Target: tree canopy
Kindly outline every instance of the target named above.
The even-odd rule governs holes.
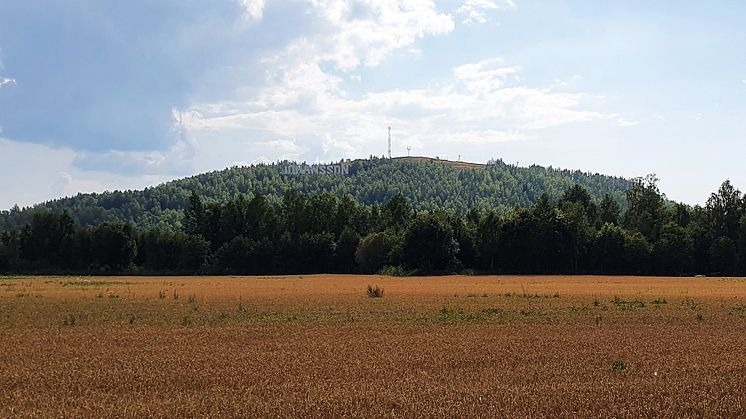
[[[637,181],[627,194],[629,206],[624,212],[608,194],[598,198],[580,186],[572,185],[553,199],[549,193],[541,194],[533,205],[500,215],[494,208],[483,211],[473,209],[464,214],[444,209],[416,210],[404,194],[396,194],[382,204],[363,204],[347,196],[339,197],[329,192],[307,195],[293,189],[277,199],[258,193],[242,194],[222,202],[205,199],[197,192],[191,194],[182,218],[186,222],[177,230],[112,221],[85,226],[76,222],[68,212],[36,211],[28,223],[18,228],[0,231],[0,273],[63,273],[262,274],[334,272],[345,273],[443,273],[458,272],[544,274],[643,274],[676,275],[699,274],[746,275],[746,197],[727,180],[703,207],[669,203],[657,189],[654,175]]]
[[[193,227],[203,212],[196,204],[225,203],[242,196],[250,200],[255,194],[265,196],[268,202],[292,200],[291,191],[306,197],[328,192],[339,199],[348,197],[357,203],[382,206],[398,196],[403,199],[391,202],[392,207],[382,213],[392,223],[403,223],[409,210],[443,210],[462,215],[473,209],[483,212],[494,211],[502,217],[514,209],[529,207],[545,192],[555,201],[569,188],[576,184],[597,200],[606,194],[621,207],[626,206],[624,192],[631,186],[630,181],[617,177],[537,166],[519,167],[496,161],[488,165],[458,165],[453,162],[423,160],[418,158],[385,159],[372,158],[350,162],[350,176],[327,174],[282,174],[282,167],[292,162],[231,168],[177,180],[139,191],[119,191],[84,194],[43,203],[30,208],[0,212],[0,229],[13,230],[29,223],[36,212],[50,211],[55,213],[68,212],[75,223],[84,227],[110,222],[131,223],[141,229],[155,228],[174,232]]]

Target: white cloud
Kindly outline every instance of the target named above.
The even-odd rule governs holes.
[[[194,140],[184,137],[171,146],[167,151],[131,151],[111,150],[104,152],[94,152],[82,151],[77,153],[73,161],[76,167],[90,171],[97,171],[104,170],[129,176],[142,175],[186,175],[194,172],[192,162],[195,155]]]
[[[337,156],[347,158],[352,158],[357,157],[358,149],[348,141],[335,139],[327,134],[322,140],[322,149],[325,156]]]
[[[290,160],[297,158],[304,153],[307,149],[299,145],[293,140],[272,140],[268,141],[260,142],[257,145],[266,149],[282,153],[278,159],[283,160],[287,159]]]
[[[551,89],[560,88],[566,88],[577,85],[583,81],[583,77],[579,75],[574,75],[568,79],[563,79],[555,78],[550,86]]]
[[[77,152],[68,148],[56,148],[43,145],[18,142],[0,138],[0,179],[4,187],[0,190],[0,209],[7,209],[16,204],[23,207],[55,198],[74,195],[83,192],[100,192],[117,189],[139,189],[166,181],[168,177],[148,175],[122,176],[105,171],[82,171],[76,168],[73,163]]]
[[[623,128],[627,127],[631,127],[639,125],[639,121],[631,120],[622,117],[618,117],[617,122],[618,126]]]
[[[62,171],[58,173],[58,178],[54,181],[50,187],[51,192],[52,196],[65,196],[70,195],[74,193],[70,188],[73,182],[73,177],[68,172]]]
[[[264,9],[266,5],[266,0],[238,0],[244,10],[244,19],[251,22],[261,20],[263,16]]]
[[[440,85],[417,89],[391,89],[352,97],[343,89],[340,78],[323,71],[319,63],[298,62],[279,66],[283,69],[268,73],[267,86],[254,97],[242,102],[214,105],[194,106],[184,124],[199,138],[202,133],[236,132],[249,131],[260,137],[270,137],[259,144],[275,145],[278,153],[285,147],[291,147],[291,143],[277,142],[276,138],[294,138],[301,144],[321,144],[315,155],[330,159],[380,153],[385,144],[386,127],[394,126],[395,142],[403,153],[406,144],[421,146],[458,143],[477,144],[497,143],[525,139],[530,131],[561,125],[609,118],[601,113],[582,109],[583,105],[593,99],[582,93],[557,92],[552,88],[540,89],[510,85],[519,68],[503,67],[501,59],[493,58],[453,68],[452,79]]]
[[[298,146],[295,141],[289,140],[270,140],[272,141],[261,142],[257,144],[259,145],[271,148],[285,151],[296,152],[302,150],[302,147]]]
[[[585,108],[598,99],[582,93],[563,92],[561,83],[539,88],[520,85],[520,67],[507,65],[498,57],[456,66],[435,84],[359,92],[360,81],[367,78],[368,67],[375,67],[394,54],[423,55],[428,52],[416,43],[423,38],[444,35],[454,30],[453,17],[437,10],[432,0],[364,0],[352,1],[308,0],[306,14],[313,21],[312,32],[297,37],[257,61],[265,77],[251,86],[237,86],[230,100],[217,99],[187,106],[174,116],[176,143],[170,149],[154,151],[71,152],[65,165],[55,166],[44,189],[54,185],[53,195],[68,194],[83,190],[100,190],[111,183],[86,184],[98,177],[90,175],[105,171],[126,175],[117,177],[118,187],[129,186],[147,178],[154,179],[222,168],[230,162],[237,164],[283,160],[336,160],[340,158],[383,154],[386,148],[386,127],[393,126],[394,155],[405,155],[407,145],[427,155],[463,153],[459,145],[492,145],[535,137],[538,129],[612,117]],[[250,20],[262,19],[266,1],[242,0],[241,4]],[[510,3],[468,1],[463,5],[483,10],[493,4],[504,6]]]
[[[514,7],[515,5],[512,0],[508,0],[500,1],[500,3],[490,0],[468,0],[455,10],[455,13],[464,17],[461,23],[467,25],[488,23],[489,19],[487,12],[493,10],[497,10],[506,7]]]
[[[492,58],[472,64],[467,64],[456,67],[453,72],[454,76],[466,86],[470,91],[477,92],[485,92],[497,90],[504,85],[506,77],[517,73],[518,67],[501,67],[503,60],[499,58]]]
[[[16,81],[15,79],[7,78],[1,78],[0,81],[0,88],[7,86],[12,86],[16,85]]]
[[[526,138],[526,134],[516,131],[509,131],[491,130],[479,130],[456,132],[449,132],[445,134],[442,141],[445,142],[460,144],[479,145],[499,143],[524,140]]]
[[[411,45],[419,39],[431,35],[443,35],[453,31],[455,26],[451,15],[437,12],[433,0],[368,0],[350,1],[328,0],[310,0],[314,13],[322,18],[328,27],[325,34],[298,41],[307,53],[307,57],[331,63],[339,70],[350,71],[361,65],[375,67],[388,57],[393,51]],[[297,49],[297,45],[291,45],[290,49]]]

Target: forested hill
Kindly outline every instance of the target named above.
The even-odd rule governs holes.
[[[195,191],[207,201],[225,201],[240,194],[261,194],[271,197],[279,197],[286,191],[293,189],[305,194],[328,192],[339,196],[350,195],[365,204],[384,203],[400,191],[418,210],[441,208],[462,214],[472,208],[480,210],[494,210],[499,214],[505,214],[512,208],[529,206],[545,191],[555,200],[569,187],[576,183],[583,186],[598,200],[607,192],[625,208],[624,191],[630,188],[631,182],[624,178],[537,166],[519,167],[498,161],[488,165],[481,165],[416,157],[391,159],[374,158],[350,162],[349,176],[329,174],[280,174],[280,168],[290,162],[244,167],[235,167],[177,180],[140,191],[120,191],[84,194],[43,203],[30,208],[11,210],[0,215],[0,229],[9,230],[18,228],[30,221],[33,213],[39,210],[67,211],[79,225],[85,226],[107,221],[131,222],[142,228],[157,227],[165,229],[179,228],[191,191]]]

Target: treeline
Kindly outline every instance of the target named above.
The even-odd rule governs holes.
[[[3,232],[0,247],[0,271],[7,273],[74,273],[263,274],[339,272],[406,274],[467,272],[480,273],[553,274],[647,274],[670,275],[712,274],[727,275],[746,274],[746,198],[727,181],[701,207],[668,202],[658,189],[654,175],[634,180],[626,195],[627,209],[623,211],[611,195],[595,200],[587,189],[575,184],[554,200],[544,193],[532,207],[515,209],[503,217],[494,211],[471,210],[463,215],[447,210],[417,211],[401,193],[381,205],[365,205],[348,196],[340,198],[327,192],[308,196],[291,190],[280,199],[260,195],[240,196],[223,203],[207,202],[195,192],[190,197],[181,232],[138,228],[114,221],[80,228],[67,213],[38,212],[24,228]]]
[[[536,166],[520,167],[496,161],[489,165],[470,168],[458,168],[447,162],[420,161],[414,158],[386,159],[373,158],[350,162],[350,176],[301,174],[289,175],[280,174],[283,163],[231,168],[178,180],[140,191],[120,191],[86,194],[47,202],[31,208],[0,211],[0,230],[15,230],[31,222],[35,212],[50,211],[60,213],[67,211],[75,223],[84,227],[97,225],[104,222],[132,223],[141,229],[155,228],[174,232],[183,230],[183,214],[189,203],[191,193],[196,191],[205,202],[222,203],[247,195],[249,200],[255,194],[278,199],[293,189],[307,196],[328,192],[340,198],[350,195],[360,203],[382,205],[398,194],[402,194],[417,211],[442,209],[463,215],[471,208],[484,212],[491,210],[502,216],[507,214],[514,208],[531,206],[544,192],[556,201],[567,187],[578,184],[588,189],[594,198],[599,199],[608,193],[624,207],[623,193],[630,187],[630,182],[623,178]]]

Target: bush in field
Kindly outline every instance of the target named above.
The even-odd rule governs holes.
[[[367,290],[367,294],[369,298],[382,298],[384,294],[384,290],[378,286],[377,285],[374,287],[370,285],[368,285]]]
[[[622,361],[614,361],[612,364],[612,371],[623,371],[627,369],[628,368],[626,364]]]

